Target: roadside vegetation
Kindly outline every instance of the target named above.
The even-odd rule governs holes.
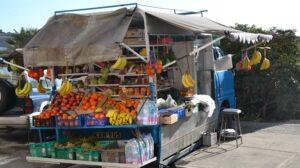
[[[267,54],[267,58],[271,61],[270,69],[262,71],[259,69],[259,65],[255,65],[251,71],[237,71],[235,75],[235,85],[237,101],[237,107],[243,110],[244,113],[243,118],[246,120],[258,120],[269,121],[293,119],[300,119],[300,43],[300,39],[295,34],[295,30],[284,30],[276,28],[273,28],[269,30],[264,30],[255,26],[236,24],[234,28],[244,31],[256,33],[265,33],[273,35],[273,40],[265,45],[272,48]],[[241,58],[241,49],[248,47],[236,42],[230,42],[226,39],[221,41],[221,48],[227,53],[231,53],[235,55],[233,58],[233,63],[236,64]],[[247,53],[250,58],[254,50],[254,48]]]

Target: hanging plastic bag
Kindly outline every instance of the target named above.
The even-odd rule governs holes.
[[[159,118],[158,108],[157,107],[155,102],[147,99],[146,101],[138,106],[138,113],[139,111],[137,118],[137,124],[142,125],[154,125],[158,124]]]

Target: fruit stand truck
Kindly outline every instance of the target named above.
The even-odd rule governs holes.
[[[151,68],[146,70],[149,79],[145,80],[149,85],[151,93],[149,97],[155,100],[161,100],[171,96],[170,102],[183,103],[185,114],[173,123],[165,124],[151,124],[109,125],[89,127],[85,126],[79,127],[31,127],[32,132],[36,131],[39,135],[40,141],[46,141],[45,132],[53,129],[56,140],[62,139],[66,131],[81,133],[99,132],[103,139],[131,139],[134,135],[132,131],[148,132],[152,135],[154,142],[154,149],[155,157],[143,163],[137,164],[102,162],[97,162],[28,156],[27,161],[32,162],[40,162],[58,164],[75,164],[101,166],[128,167],[141,167],[152,162],[158,167],[158,164],[169,165],[201,144],[201,137],[204,132],[218,129],[218,116],[220,109],[227,107],[235,107],[234,86],[234,77],[232,71],[231,55],[224,55],[218,47],[213,47],[214,43],[226,38],[237,40],[246,43],[253,43],[272,40],[272,36],[260,34],[252,34],[239,31],[200,16],[193,16],[182,14],[174,14],[144,10],[140,8],[138,4],[127,4],[106,7],[58,11],[54,15],[40,31],[24,48],[24,58],[25,66],[32,67],[46,66],[51,67],[76,66],[84,64],[94,67],[101,67],[102,63],[117,60],[119,55],[127,55],[121,57],[134,64],[140,60],[138,64],[149,63],[155,57],[162,60],[162,70],[161,75],[152,74]],[[126,80],[126,77],[138,76],[129,73],[132,68],[128,72],[117,74],[111,71],[109,75],[119,76],[121,80],[120,84],[115,84],[113,79],[110,84],[97,83],[92,72],[69,72],[58,76],[80,77],[84,76],[91,77],[92,82],[86,85],[90,87],[103,89],[108,87],[113,96],[120,96],[115,93],[112,88],[117,86],[122,88],[141,86],[141,84],[133,84],[136,80]],[[122,8],[112,11],[82,14],[71,14],[70,12],[117,7],[134,6],[133,8]],[[131,96],[135,90],[121,89]],[[211,34],[218,35],[218,38],[213,39]],[[195,98],[197,103],[191,103]]]

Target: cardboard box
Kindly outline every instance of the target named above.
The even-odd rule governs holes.
[[[212,146],[216,144],[217,144],[217,134],[216,132],[213,132],[209,133],[204,133],[203,136],[203,145],[206,146]]]
[[[160,123],[165,124],[170,124],[168,125],[176,123],[178,120],[178,114],[173,114],[170,113],[166,114],[162,114],[160,117]]]
[[[128,29],[128,30],[125,36],[127,39],[127,37],[131,38],[132,37],[144,37],[144,29],[140,29],[134,28],[132,29]]]
[[[124,38],[123,42],[128,45],[145,45],[145,39],[143,38]]]

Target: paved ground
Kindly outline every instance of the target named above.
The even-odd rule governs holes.
[[[248,133],[243,135],[244,144],[238,148],[235,148],[235,141],[231,142],[223,143],[220,147],[204,148],[191,154],[177,162],[177,167],[204,168],[300,168],[300,121],[292,121],[284,123],[265,123],[243,122],[243,130]],[[88,168],[85,166],[51,165],[47,164],[26,163],[25,157],[28,153],[26,143],[27,145],[27,132],[23,130],[19,130],[11,132],[0,130],[0,168],[81,168]]]
[[[219,147],[213,147],[200,149],[182,159],[176,163],[176,167],[203,168],[300,168],[300,121],[289,121],[291,122],[279,123],[263,123],[243,122],[243,129],[246,133],[243,137],[244,143],[237,149],[234,141],[224,143]]]

